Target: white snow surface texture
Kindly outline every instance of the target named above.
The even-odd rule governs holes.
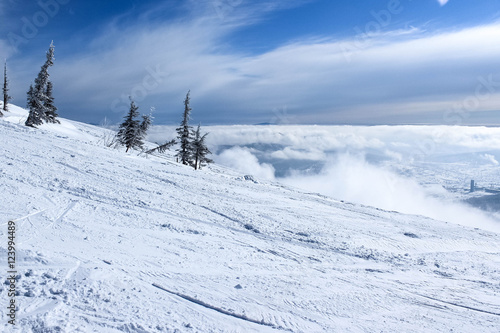
[[[107,130],[63,119],[61,125],[43,125],[38,130],[23,126],[26,110],[11,105],[11,111],[0,119],[0,263],[1,277],[7,273],[7,222],[16,219],[17,314],[15,327],[7,323],[7,284],[0,285],[1,319],[0,330],[6,332],[429,332],[499,332],[500,325],[500,238],[498,233],[344,202],[270,182],[252,179],[215,164],[198,171],[174,162],[173,153],[148,158],[105,147],[101,140]]]

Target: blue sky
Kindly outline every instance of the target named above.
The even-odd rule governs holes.
[[[185,93],[191,90],[194,123],[213,124],[297,123],[302,124],[500,124],[500,0],[494,0],[390,0],[380,1],[324,0],[280,0],[138,1],[133,0],[109,1],[46,0],[36,1],[6,0],[0,3],[0,58],[7,58],[14,104],[25,106],[25,94],[44,61],[44,55],[52,39],[56,47],[56,62],[51,72],[56,100],[62,117],[98,124],[106,118],[112,123],[120,121],[127,109],[128,96],[132,96],[145,114],[154,105],[155,123],[170,124],[179,122]]]

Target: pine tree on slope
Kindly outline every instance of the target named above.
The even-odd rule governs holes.
[[[192,145],[192,151],[194,162],[193,160],[192,165],[195,170],[199,169],[209,163],[213,163],[213,161],[206,156],[211,153],[206,145],[205,140],[208,133],[201,135],[200,130],[200,125],[198,125],[197,129],[194,133],[194,139]]]
[[[190,91],[188,91],[184,103],[185,108],[184,109],[183,119],[180,125],[176,130],[178,134],[178,140],[180,144],[180,148],[176,150],[178,153],[176,155],[182,164],[189,165],[191,161],[192,149],[191,145],[192,135],[192,129],[189,125],[191,107],[190,109]]]
[[[125,118],[124,122],[120,125],[119,130],[116,137],[117,137],[117,142],[127,147],[126,152],[130,149],[139,148],[143,148],[144,143],[143,141],[147,134],[147,130],[148,130],[152,123],[152,115],[142,115],[143,120],[140,122],[136,119],[139,115],[138,108],[132,99],[129,112]]]
[[[3,109],[4,111],[8,111],[8,104],[9,102],[12,98],[8,94],[9,89],[8,87],[7,70],[6,63],[5,61],[4,68],[4,75],[3,94]],[[4,114],[1,111],[0,110],[0,116]]]
[[[119,130],[117,134],[117,138],[118,142],[126,147],[126,153],[131,148],[139,147],[143,144],[139,137],[140,131],[140,122],[134,118],[139,117],[138,108],[132,99],[129,112],[125,118],[124,122],[120,125]]]
[[[31,87],[28,93],[28,102],[30,113],[26,122],[24,125],[34,127],[43,123],[43,121],[47,121],[47,114],[46,116],[47,109],[45,105],[47,104],[47,84],[49,81],[49,76],[48,70],[54,63],[54,46],[52,42],[46,55],[46,61],[42,67],[35,81],[35,85]]]
[[[49,67],[53,66],[54,62],[54,46],[52,42],[46,54],[46,61],[42,67],[36,79],[35,80],[35,84],[33,90],[35,98],[37,98],[37,104],[40,105],[40,110],[42,110],[45,116],[45,107],[47,96],[46,97],[47,84],[49,81],[50,75],[48,72]]]

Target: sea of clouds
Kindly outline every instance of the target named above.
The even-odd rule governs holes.
[[[444,221],[496,231],[500,231],[500,217],[498,213],[481,210],[465,204],[471,179],[491,189],[500,189],[500,170],[498,166],[500,158],[500,129],[483,127],[431,126],[303,126],[296,125],[257,126],[238,125],[234,126],[211,126],[204,129],[209,132],[208,140],[216,162],[262,180],[278,181],[287,185],[330,196],[338,199],[404,213],[421,215]],[[149,138],[153,141],[161,141],[172,137],[172,128],[155,127]]]

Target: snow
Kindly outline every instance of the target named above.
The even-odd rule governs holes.
[[[0,119],[0,166],[2,202],[0,209],[0,267],[7,272],[7,221],[17,220],[18,311],[16,328],[7,325],[6,306],[1,307],[2,326],[5,332],[398,332],[497,332],[500,325],[500,238],[498,233],[350,203],[289,187],[276,182],[250,177],[219,165],[212,165],[198,171],[175,163],[172,154],[148,158],[105,147],[102,140],[107,130],[67,120],[60,125],[43,125],[39,130],[22,126],[26,111],[12,105],[12,111]],[[0,296],[7,303],[7,285],[1,284]]]

